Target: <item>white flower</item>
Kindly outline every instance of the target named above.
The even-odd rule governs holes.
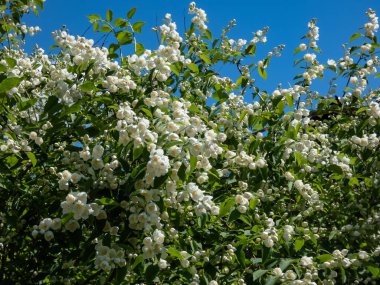
[[[307,45],[303,43],[302,42],[299,46],[299,48],[302,52],[303,51],[307,49]]]
[[[96,159],[101,159],[103,155],[104,151],[104,149],[101,145],[97,145],[93,148],[92,157]]]
[[[287,270],[285,273],[285,278],[289,280],[294,280],[298,277],[297,276],[294,272],[293,270]]]
[[[303,184],[302,180],[296,180],[294,183],[294,187],[298,190],[302,190],[304,188],[304,184]]]
[[[44,237],[46,241],[51,241],[54,237],[54,236],[53,232],[49,230],[50,231],[46,231],[44,234]]]
[[[282,268],[277,267],[273,269],[273,273],[275,276],[282,277],[283,273],[281,269]]]
[[[161,258],[158,263],[158,265],[160,269],[164,269],[168,267],[168,265],[167,261]]]
[[[158,244],[163,244],[164,242],[165,236],[163,232],[163,231],[156,229],[153,234],[153,240]]]
[[[313,264],[313,261],[311,257],[303,256],[300,261],[301,266],[306,267],[307,267]]]

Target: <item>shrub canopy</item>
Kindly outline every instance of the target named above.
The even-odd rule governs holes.
[[[290,88],[279,86],[270,91],[262,90],[254,81],[259,76],[267,78],[266,71],[273,57],[280,55],[284,46],[275,47],[264,59],[255,58],[256,51],[266,40],[267,29],[256,31],[249,41],[228,39],[234,20],[215,38],[208,29],[206,13],[192,2],[188,8],[192,18],[189,30],[180,36],[170,15],[166,14],[163,25],[155,28],[162,44],[155,50],[147,50],[136,40],[135,33],[141,33],[144,22],[134,20],[135,8],[129,11],[126,18],[114,18],[111,10],[107,11],[105,19],[98,15],[89,16],[95,30],[113,39],[108,48],[96,46],[93,40],[71,35],[62,29],[53,33],[57,49],[48,55],[40,47],[27,54],[23,49],[25,39],[40,29],[22,25],[22,14],[44,8],[41,0],[1,1],[0,38],[2,45],[0,52],[0,284],[7,284],[277,284],[362,284],[379,282],[380,178],[379,126],[380,122],[378,56],[380,46],[377,42],[378,19],[373,10],[367,10],[368,23],[350,39],[341,58],[323,63],[318,62],[318,28],[315,20],[309,21],[303,41],[295,51],[300,72]],[[331,78],[328,94],[322,94],[313,88],[313,81],[324,77]],[[236,79],[217,73],[221,65],[234,65],[240,74]],[[135,52],[127,55],[125,46],[131,47]]]

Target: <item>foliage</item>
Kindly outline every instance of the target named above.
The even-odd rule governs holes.
[[[0,284],[221,284],[353,284],[379,282],[380,179],[379,124],[380,113],[378,80],[379,48],[375,34],[379,26],[374,11],[368,9],[369,22],[364,25],[363,32],[352,35],[342,58],[322,64],[317,61],[319,35],[315,20],[310,21],[304,41],[293,53],[303,55],[294,63],[302,69],[293,86],[286,88],[280,86],[270,93],[256,86],[255,76],[267,77],[267,69],[273,56],[279,56],[284,46],[275,47],[262,61],[255,58],[257,48],[266,41],[267,28],[256,32],[250,41],[228,39],[228,33],[235,25],[233,20],[216,39],[208,29],[205,12],[191,2],[188,12],[193,15],[190,27],[182,38],[178,32],[170,14],[165,15],[164,25],[155,28],[162,42],[156,51],[146,50],[136,39],[136,33],[142,32],[144,22],[134,20],[136,9],[129,10],[126,18],[114,18],[111,10],[105,16],[89,15],[95,30],[114,40],[108,48],[96,46],[93,40],[71,36],[64,30],[53,32],[58,52],[49,56],[39,47],[29,55],[21,49],[27,30],[32,35],[37,29],[21,25],[21,16],[31,8],[37,14],[44,1],[20,1],[2,1],[0,68],[0,221]],[[329,94],[321,94],[313,88],[314,79],[331,76]],[[220,65],[235,65],[240,75],[235,79],[224,77],[216,71]],[[126,45],[132,45],[136,53],[128,55],[122,53]],[[341,87],[341,77],[348,83]]]

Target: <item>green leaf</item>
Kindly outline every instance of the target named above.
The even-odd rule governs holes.
[[[96,91],[97,89],[95,85],[92,81],[87,81],[85,82],[79,87],[81,91],[88,93],[91,93],[92,91]]]
[[[52,114],[57,111],[61,109],[62,105],[59,103],[58,102],[58,98],[55,96],[50,96],[47,101],[45,105],[43,114],[49,113],[47,114]]]
[[[152,281],[156,278],[158,271],[159,273],[159,269],[158,265],[154,265],[152,264],[148,266],[145,272],[145,278],[148,283],[154,282]]]
[[[163,184],[164,184],[168,177],[168,175],[163,175],[165,176],[156,177],[154,180],[154,188],[158,188]]]
[[[113,18],[113,14],[112,10],[108,9],[106,13],[106,20],[109,22],[111,22]]]
[[[369,109],[367,108],[369,107],[362,107],[356,111],[356,114],[362,113],[363,112]]]
[[[317,257],[317,259],[321,262],[319,263],[323,263],[329,261],[333,259],[333,256],[329,254],[324,254]]]
[[[151,119],[153,119],[153,115],[152,115],[151,111],[145,108],[141,108],[140,110],[144,113],[147,114],[145,115]]]
[[[127,16],[128,19],[131,19],[135,13],[137,9],[135,6],[133,9],[132,7],[132,9],[128,11]]]
[[[10,168],[14,167],[18,162],[19,161],[17,157],[15,155],[12,155],[8,156],[5,160],[7,164]]]
[[[171,71],[174,71],[172,72],[178,76],[178,77],[180,76],[180,72],[179,69],[178,69],[176,64],[171,64],[170,67]]]
[[[292,95],[287,95],[285,98],[290,108],[294,107],[293,106],[293,99]]]
[[[364,35],[360,33],[356,33],[354,34],[350,37],[349,42],[351,42],[358,38],[362,37]]]
[[[348,182],[349,186],[356,186],[354,185],[359,186],[359,183],[358,178],[354,177],[352,177],[351,179],[350,177],[349,184]]]
[[[212,34],[211,31],[207,29],[208,30],[204,30],[206,31],[204,32],[207,38],[207,39],[211,41],[213,37],[212,38]]]
[[[242,122],[247,113],[247,110],[245,110],[240,114],[239,123],[241,123]]]
[[[250,45],[245,49],[244,54],[247,55],[254,55],[256,50],[256,45]]]
[[[336,236],[337,232],[338,231],[334,231],[334,230],[330,232],[329,237],[328,236],[329,242],[331,240]]]
[[[373,77],[375,78],[379,78],[380,76],[380,72],[378,73]]]
[[[228,197],[220,206],[219,217],[222,217],[228,215],[230,210],[235,204],[235,198],[233,197]]]
[[[127,26],[128,22],[122,18],[118,18],[114,20],[114,23],[115,27],[119,28],[123,28],[123,27]]]
[[[277,281],[281,278],[278,276],[270,276],[266,279],[265,284],[266,285],[273,285],[277,283]]]
[[[137,266],[144,261],[144,259],[143,255],[139,255],[135,260],[132,266],[131,267],[131,268],[133,271],[136,267]]]
[[[232,222],[238,219],[239,219],[242,214],[236,209],[234,209],[230,214],[228,220],[228,222]]]
[[[305,241],[304,239],[297,239],[294,244],[294,250],[297,252],[303,248]]]
[[[282,259],[279,265],[279,266],[283,272],[284,271],[290,266],[288,265],[291,265],[292,264],[294,260],[292,259]]]
[[[132,30],[138,33],[141,33],[143,25],[145,24],[145,22],[139,21],[137,22],[135,22],[132,27],[134,29]]]
[[[125,267],[117,268],[115,269],[116,273],[115,282],[114,280],[113,285],[118,285],[122,284],[125,279],[125,277],[128,271],[128,267],[127,266],[123,266]]]
[[[199,56],[205,63],[210,64],[211,64],[211,60],[210,59],[207,55],[203,54],[202,54]]]
[[[12,68],[14,68],[17,64],[17,60],[14,59],[9,57],[5,57],[5,60],[8,66]]]
[[[254,272],[253,272],[252,276],[254,282],[255,281],[262,277],[262,276],[268,272],[268,270],[258,269],[260,270],[258,270]]]
[[[27,154],[26,152],[27,156],[32,163],[33,166],[36,166],[37,162],[37,160],[35,156],[32,152],[27,152]]]
[[[40,0],[34,0],[34,2],[39,8],[40,9],[42,10],[43,9],[43,5],[44,1]]]
[[[298,47],[294,50],[293,55],[296,55],[301,49]]]
[[[0,84],[0,93],[4,93],[19,85],[23,79],[21,78],[15,77],[11,77],[9,78],[5,78]]]
[[[186,181],[187,180],[186,177],[187,179],[186,174],[186,167],[184,163],[183,162],[178,170],[177,174],[178,176],[182,181]]]
[[[1,64],[0,65],[0,72],[3,73],[7,71],[7,67],[5,65]]]
[[[99,32],[107,33],[112,31],[112,28],[107,25],[103,25],[100,29]]]
[[[74,215],[74,213],[66,213],[68,214],[64,214],[61,219],[61,224],[64,225],[69,221],[71,220]]]
[[[343,267],[340,267],[341,277],[341,281],[342,283],[340,284],[346,284],[347,278],[345,270]]]
[[[197,157],[192,155],[190,157],[190,168],[189,177],[192,174],[195,169],[197,162]]]
[[[111,205],[118,205],[118,203],[114,200],[110,198],[106,197],[104,197],[97,200],[97,201],[99,204],[108,206]]]
[[[377,267],[375,267],[370,265],[368,266],[367,267],[367,268],[373,276],[374,278],[375,276],[375,278],[380,276],[380,269]]]
[[[328,170],[334,173],[341,174],[343,174],[343,171],[341,167],[337,165],[333,164],[331,164],[328,168]]]
[[[124,45],[132,43],[132,36],[131,32],[127,31],[122,31],[118,33],[116,37],[120,45]]]
[[[94,22],[102,19],[99,15],[95,14],[91,14],[86,17],[89,18],[91,23],[92,23]]]
[[[199,70],[197,65],[193,63],[191,63],[186,66],[189,67],[190,70],[195,73],[199,73]]]
[[[172,247],[171,247],[167,249],[167,252],[170,256],[178,258],[179,260],[183,260],[183,257],[180,252],[176,249]]]
[[[252,210],[253,210],[255,209],[257,204],[258,204],[258,199],[257,201],[256,197],[252,197],[249,204],[249,208]]]
[[[99,22],[95,22],[93,25],[93,30],[94,32],[98,31],[100,26]]]
[[[267,74],[266,70],[262,67],[259,67],[258,70],[259,75],[265,80],[267,79]]]
[[[133,150],[133,161],[134,161],[140,157],[143,153],[145,149],[144,147],[134,147]]]
[[[243,245],[239,245],[237,248],[236,253],[237,259],[239,263],[242,267],[245,267],[245,259],[246,261],[245,254],[244,249],[245,249]]]
[[[142,55],[140,54],[144,53],[145,49],[143,44],[139,43],[137,43],[135,49],[136,56],[137,55]]]

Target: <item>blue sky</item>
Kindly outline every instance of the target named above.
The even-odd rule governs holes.
[[[319,60],[324,63],[330,58],[337,59],[343,55],[342,44],[348,41],[351,35],[358,32],[358,28],[362,26],[368,20],[364,12],[370,7],[380,14],[380,0],[306,0],[302,1],[290,0],[276,0],[268,1],[248,0],[220,1],[208,0],[196,1],[198,7],[202,8],[206,11],[209,21],[208,25],[214,36],[218,35],[231,19],[237,19],[237,26],[229,36],[236,39],[241,38],[252,39],[252,32],[269,25],[268,43],[257,48],[263,56],[273,47],[279,44],[285,44],[286,48],[281,58],[274,58],[268,71],[268,79],[260,84],[269,90],[274,89],[280,81],[285,88],[297,72],[293,67],[294,56],[292,51],[302,42],[299,38],[306,33],[308,21],[315,17],[320,28],[320,40],[318,44],[322,51]],[[67,0],[63,1],[53,0],[46,0],[44,9],[38,18],[28,16],[24,21],[30,25],[38,25],[44,30],[29,41],[47,49],[54,43],[50,33],[65,24],[71,34],[80,35],[85,31],[89,24],[86,16],[90,14],[99,14],[104,17],[107,9],[113,10],[115,17],[126,17],[126,12],[136,6],[137,10],[133,20],[145,21],[147,25],[143,26],[143,34],[138,36],[138,41],[143,43],[147,48],[154,49],[157,45],[156,35],[151,31],[151,27],[161,24],[165,13],[171,13],[174,21],[176,21],[180,31],[184,30],[184,18],[188,24],[191,18],[187,13],[188,4],[192,1],[172,0],[111,0],[107,1],[101,0]],[[101,35],[87,32],[85,36],[97,40]]]

